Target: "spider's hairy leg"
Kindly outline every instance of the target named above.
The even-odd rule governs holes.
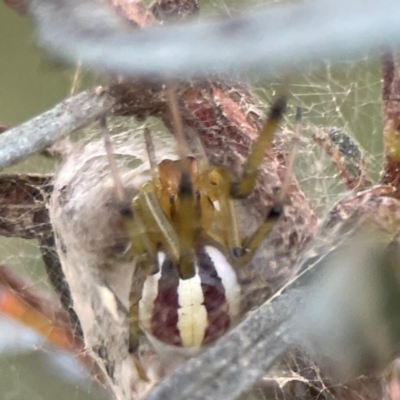
[[[258,139],[254,144],[245,166],[244,172],[239,182],[232,183],[231,188],[231,196],[234,198],[244,198],[251,194],[254,188],[259,166],[263,161],[266,151],[270,149],[275,131],[276,131],[286,109],[287,99],[286,101],[286,96],[281,96],[276,99],[271,108],[266,122],[263,127],[259,135]]]
[[[298,144],[300,139],[301,123],[301,109],[297,107],[293,143],[289,154],[288,165],[286,170],[285,179],[274,203],[268,211],[263,223],[258,228],[250,237],[243,242],[242,253],[238,259],[239,264],[246,265],[253,256],[255,252],[262,242],[269,234],[277,221],[283,213],[283,207],[294,169],[294,163],[298,148]]]
[[[178,263],[179,257],[179,239],[173,227],[165,215],[161,207],[155,192],[155,186],[150,182],[143,185],[140,190],[139,194],[134,201],[134,219],[143,223],[144,233],[149,239],[149,243],[158,244],[164,246],[174,263]]]
[[[114,185],[118,200],[122,202],[125,200],[125,193],[123,187],[117,168],[113,151],[111,140],[109,133],[105,115],[99,119],[99,123],[101,128],[103,132],[104,144],[106,151],[108,161],[113,179]]]
[[[130,237],[131,245],[129,251],[134,258],[135,266],[135,271],[133,275],[129,300],[129,314],[128,318],[129,328],[129,352],[131,353],[140,378],[143,380],[148,380],[138,358],[135,353],[139,346],[139,302],[141,298],[142,289],[145,277],[149,274],[156,272],[154,260],[156,250],[147,236],[145,225],[138,215],[133,219],[135,203],[135,199],[132,203],[131,208],[127,208],[121,215],[123,216],[126,228]]]
[[[125,228],[130,239],[130,244],[129,253],[135,260],[136,266],[142,270],[140,271],[149,274],[154,273],[154,265],[151,258],[155,257],[156,251],[155,245],[151,241],[147,233],[147,227],[142,218],[139,208],[138,199],[135,198],[129,206],[120,209],[120,213],[124,221]]]
[[[241,254],[238,258],[238,265],[244,266],[251,260],[255,252],[263,241],[269,234],[277,221],[283,213],[283,206],[281,202],[278,202],[271,207],[266,216],[264,221],[257,229],[249,238],[244,240],[241,250]]]
[[[148,381],[148,378],[144,369],[137,355],[135,354],[139,346],[139,334],[140,330],[139,323],[139,302],[141,298],[141,290],[131,290],[129,301],[129,315],[128,319],[129,327],[129,352],[131,353],[133,361],[137,370],[140,379],[144,381]],[[141,281],[141,286],[143,283]]]
[[[210,168],[209,161],[199,135],[191,128],[187,128],[186,130],[188,146],[189,146],[193,153],[193,155],[196,160],[197,166],[199,173],[202,173]]]
[[[146,127],[144,130],[144,135],[145,143],[150,165],[152,177],[154,182],[157,182],[159,179],[159,171],[155,154],[155,149],[150,130]]]
[[[227,170],[218,168],[213,168],[208,174],[209,183],[215,188],[209,188],[210,197],[217,201],[220,209],[221,226],[223,226],[223,233],[230,252],[238,261],[239,265],[245,265],[251,258],[258,247],[272,229],[275,223],[282,213],[282,201],[278,200],[276,204],[270,209],[264,221],[250,238],[241,241],[239,236],[236,217],[233,204],[233,199],[246,197],[253,191],[259,167],[265,155],[265,152],[270,148],[273,138],[275,132],[286,108],[286,96],[281,96],[273,103],[267,120],[248,158],[242,178],[238,181],[234,181]]]
[[[259,167],[263,160],[266,152],[271,146],[274,134],[277,129],[279,124],[286,109],[287,101],[286,96],[281,96],[276,99],[271,108],[266,122],[260,133],[258,140],[254,144],[252,150],[248,158],[241,180],[238,182],[232,182],[230,190],[230,194],[232,198],[242,198],[246,197],[253,191]],[[243,241],[240,252],[236,252],[239,265],[245,265],[250,261],[258,247],[271,231],[276,222],[283,212],[283,198],[286,194],[280,193],[280,195],[275,203],[268,212],[263,222],[254,233],[253,235]]]
[[[178,147],[178,154],[181,161],[184,166],[186,163],[186,159],[189,154],[189,150],[187,141],[185,139],[182,120],[181,115],[179,109],[178,100],[176,94],[175,89],[172,85],[167,88],[168,101],[174,128],[174,132],[176,139]]]

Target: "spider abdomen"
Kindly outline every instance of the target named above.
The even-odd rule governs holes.
[[[190,347],[199,347],[215,340],[226,332],[239,312],[240,302],[240,290],[235,271],[223,253],[214,246],[206,246],[196,249],[195,266],[195,275],[188,279],[181,279],[178,270],[168,255],[162,251],[157,254],[158,272],[147,277],[143,287],[142,298],[139,304],[139,316],[140,322],[145,331],[162,342],[177,346]]]

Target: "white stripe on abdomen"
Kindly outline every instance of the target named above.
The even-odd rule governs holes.
[[[162,252],[157,253],[159,271],[153,275],[147,276],[142,291],[142,297],[139,303],[139,317],[141,325],[147,333],[166,343],[177,346],[196,348],[213,341],[224,334],[240,311],[240,290],[235,271],[225,255],[218,248],[211,246],[207,246],[196,251],[195,274],[192,278],[184,280],[179,278],[178,270],[166,253]]]
[[[196,273],[192,278],[179,281],[178,292],[179,304],[180,308],[178,310],[178,326],[183,346],[188,347],[201,347],[208,324],[207,310],[204,305],[204,299],[200,277],[198,274],[198,269],[196,265]]]
[[[241,293],[240,286],[237,280],[237,276],[232,266],[226,258],[224,254],[219,251],[216,247],[210,246],[205,246],[205,250],[212,261],[217,274],[221,280],[225,291],[225,295],[227,302],[229,306],[229,314],[231,321],[236,318],[240,311]]]

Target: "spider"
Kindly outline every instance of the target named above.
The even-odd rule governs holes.
[[[132,289],[130,301],[130,352],[134,353],[138,347],[139,328],[143,329],[152,340],[174,346],[197,349],[214,341],[227,331],[240,312],[240,287],[237,277],[236,270],[248,264],[260,244],[266,237],[282,213],[282,202],[278,201],[267,212],[265,218],[251,236],[243,238],[238,230],[234,208],[234,200],[248,197],[253,191],[259,166],[278,126],[286,107],[286,97],[281,95],[272,105],[268,117],[248,158],[242,175],[239,179],[233,176],[227,168],[210,165],[200,142],[195,136],[186,140],[182,133],[177,135],[180,157],[176,162],[167,159],[157,164],[150,132],[145,128],[145,137],[151,168],[152,179],[141,187],[138,194],[120,210],[128,233],[131,245],[129,251],[136,261],[137,271],[144,273],[141,292],[137,293]],[[173,98],[170,102],[175,127],[179,126],[175,104]],[[189,156],[187,149],[191,146],[194,156]]]

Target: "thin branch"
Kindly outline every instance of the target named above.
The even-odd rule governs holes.
[[[64,310],[60,307],[59,303],[44,297],[38,290],[15,274],[6,265],[0,265],[0,274],[1,304],[0,311],[36,330],[48,339],[48,341],[69,351],[75,354],[80,354],[83,350],[83,344],[78,336],[73,336],[70,326],[69,319]]]
[[[180,79],[212,73],[260,69],[265,74],[278,74],[300,66],[313,66],[328,58],[334,61],[354,60],[369,51],[379,51],[384,47],[398,44],[400,36],[400,19],[397,0],[370,1],[356,0],[333,0],[302,2],[289,6],[285,4],[217,23],[207,22],[149,29],[139,32],[131,32],[123,21],[118,19],[104,4],[77,0],[31,0],[29,9],[35,20],[42,45],[56,56],[74,62],[81,59],[83,64],[97,71],[119,73],[131,77],[143,76],[152,79],[163,77]],[[89,18],[93,15],[97,16],[95,21]]]
[[[115,99],[105,93],[98,94],[95,90],[88,90],[68,99],[57,105],[50,110],[17,127],[8,130],[0,135],[0,170],[10,166],[37,152],[45,149],[51,145],[57,140],[87,125],[102,115],[107,113],[113,106]]]

